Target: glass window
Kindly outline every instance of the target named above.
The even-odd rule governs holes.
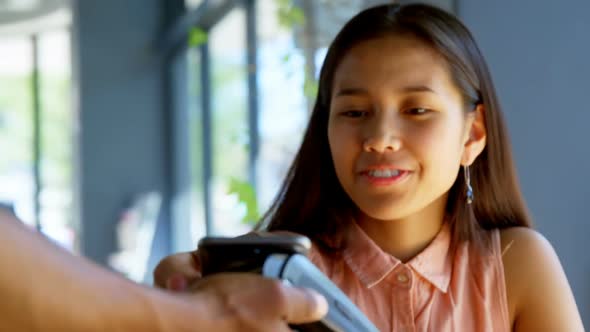
[[[247,231],[252,228],[242,220],[246,215],[246,206],[240,199],[239,195],[231,192],[237,183],[244,183],[248,181],[248,118],[246,53],[245,12],[244,8],[238,6],[233,9],[219,22],[210,30],[209,39],[211,66],[211,79],[212,97],[211,104],[212,112],[213,176],[211,186],[212,223],[213,227],[212,233],[218,235],[237,235]]]
[[[70,61],[69,30],[45,31],[37,35],[39,88],[38,92],[40,116],[40,168],[39,225],[44,233],[69,250],[76,251],[76,237],[77,229],[72,218],[72,117],[70,103]],[[30,226],[36,226],[35,206],[34,151],[34,132],[33,103],[35,90],[33,84],[33,40],[31,36],[21,36],[0,38],[0,87],[0,166],[0,204],[12,208],[17,216]]]
[[[291,22],[279,21],[279,10],[284,10],[279,7],[277,1],[258,1],[257,7],[258,55],[259,109],[259,133],[260,139],[259,158],[257,168],[257,195],[262,213],[267,209],[277,193],[298,148],[307,122],[308,114],[308,109],[306,97],[304,93],[305,77],[305,57],[304,52],[296,43],[294,31],[302,22],[296,19],[296,12],[293,16],[295,21]]]
[[[190,212],[191,216],[190,231],[194,245],[202,237],[206,234],[206,222],[204,194],[203,150],[204,146],[203,137],[203,121],[201,77],[203,68],[201,64],[200,49],[197,47],[193,47],[188,50],[188,80],[189,86],[188,93],[189,97],[188,101],[189,113],[189,129],[190,141],[189,145],[190,157],[191,195]]]
[[[32,70],[32,46],[30,38],[26,37],[11,38],[7,37],[0,37],[0,96],[0,152],[0,184],[0,204],[11,207],[19,218],[29,225],[35,226],[34,198],[33,155],[33,141],[32,136],[33,128],[31,74]]]
[[[41,168],[40,219],[42,231],[47,235],[70,250],[75,250],[76,244],[76,236],[78,228],[73,219],[72,203],[73,127],[73,122],[71,102],[71,79],[70,40],[69,31],[65,30],[46,31],[39,35],[39,63],[41,124]]]

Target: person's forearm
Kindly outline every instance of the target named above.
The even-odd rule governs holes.
[[[161,291],[148,289],[132,283],[81,258],[73,256],[50,243],[39,235],[33,234],[17,221],[0,210],[0,310],[2,317],[0,324],[3,330],[22,331],[180,331],[189,324],[187,318],[194,312],[204,308],[195,308],[183,299],[174,297]]]

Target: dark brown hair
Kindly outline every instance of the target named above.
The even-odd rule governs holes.
[[[333,76],[340,61],[352,47],[364,41],[390,35],[408,34],[420,39],[439,53],[446,61],[453,80],[462,93],[467,106],[465,111],[472,111],[477,104],[483,104],[487,137],[487,145],[471,167],[471,177],[475,200],[470,206],[465,203],[465,182],[462,169],[449,192],[446,214],[452,228],[454,245],[466,240],[477,242],[482,240],[479,230],[517,226],[530,227],[531,223],[519,188],[507,132],[490,74],[484,59],[470,32],[457,18],[435,7],[419,4],[402,5],[390,4],[366,9],[355,16],[342,28],[329,48],[320,73],[318,96],[301,146],[276,199],[259,224],[258,229],[294,231],[308,236],[323,248],[338,249],[342,232],[351,221],[356,208],[341,186],[336,176],[329,146],[327,132]]]

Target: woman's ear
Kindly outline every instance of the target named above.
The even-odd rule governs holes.
[[[471,165],[483,150],[486,144],[486,135],[487,135],[485,123],[485,109],[483,104],[478,104],[473,112],[469,113],[467,122],[466,139],[465,137],[464,149],[461,161],[461,165],[467,166]]]

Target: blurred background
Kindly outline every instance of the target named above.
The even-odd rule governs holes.
[[[75,254],[83,255],[138,282],[151,283],[151,271],[159,259],[172,252],[191,250],[204,235],[236,235],[248,231],[274,198],[299,144],[317,88],[317,76],[329,43],[343,23],[362,9],[385,1],[361,0],[0,0],[0,205],[9,208],[27,224]],[[584,0],[538,1],[426,0],[459,16],[473,32],[488,61],[507,118],[521,182],[538,229],[552,242],[565,267],[586,326],[590,325],[590,256],[583,254],[590,231],[586,208],[590,202],[590,157],[587,132],[590,60],[590,2]]]

